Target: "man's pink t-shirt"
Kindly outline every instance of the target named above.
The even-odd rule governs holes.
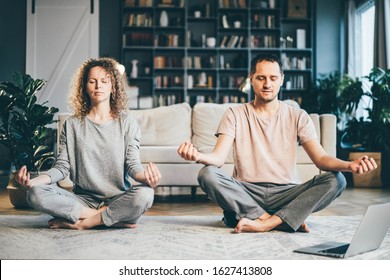
[[[270,118],[261,118],[254,110],[253,101],[236,107],[229,108],[225,113],[219,125],[217,135],[222,134],[229,135],[235,139],[233,146],[234,160],[234,170],[233,177],[243,181],[255,183],[263,182],[279,184],[297,184],[301,183],[296,167],[296,159],[298,142],[302,144],[310,140],[318,138],[316,132],[315,127],[309,115],[304,110],[291,106],[279,101],[280,106],[278,112]]]

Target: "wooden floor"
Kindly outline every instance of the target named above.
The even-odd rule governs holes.
[[[313,215],[341,216],[356,215],[363,215],[368,205],[381,203],[390,202],[390,188],[370,189],[347,188],[345,192],[330,205],[325,209]],[[222,215],[221,209],[202,195],[198,195],[193,199],[187,196],[174,196],[168,197],[156,196],[155,201],[151,209],[145,214],[152,216],[165,216],[196,215]],[[5,190],[0,190],[0,215],[36,215],[40,213],[30,209],[27,210],[15,209],[9,201],[8,195]]]

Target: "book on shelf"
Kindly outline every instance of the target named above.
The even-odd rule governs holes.
[[[225,35],[221,41],[220,47],[223,48],[225,48],[225,45],[227,41],[228,37],[228,36]]]
[[[136,0],[125,0],[125,7],[135,7],[136,5]]]
[[[237,46],[237,48],[241,48],[242,46],[242,44],[244,40],[244,36],[240,36]]]
[[[153,0],[139,0],[139,6],[142,7],[152,7],[153,5]]]
[[[297,46],[295,46],[299,49],[303,49],[306,48],[306,30],[304,29],[297,29],[296,32],[296,42]]]
[[[144,27],[151,27],[153,24],[153,20],[150,14],[148,13],[144,13],[142,14],[130,14],[129,17],[128,24],[129,26]]]
[[[234,46],[238,39],[238,36],[236,35],[231,35],[231,36],[227,44],[227,47],[230,48],[234,48]]]
[[[239,8],[246,8],[246,0],[238,0],[238,4]]]
[[[129,46],[152,46],[152,38],[150,33],[138,32],[133,32],[131,33],[125,33],[124,36],[123,41],[123,45],[124,47]]]
[[[246,0],[219,0],[219,4],[218,2],[220,8],[246,8]]]

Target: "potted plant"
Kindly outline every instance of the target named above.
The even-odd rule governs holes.
[[[381,177],[381,167],[388,169],[390,148],[390,70],[384,70],[380,68],[373,68],[367,76],[363,77],[367,79],[370,85],[368,90],[363,90],[363,82],[358,80],[344,89],[340,97],[340,101],[341,109],[351,116],[350,120],[347,123],[341,139],[341,143],[342,147],[350,150],[350,159],[354,159],[359,157],[363,154],[371,152],[370,156],[376,159],[378,163],[378,169],[369,176],[360,177],[354,176],[354,186],[382,186]],[[369,114],[365,117],[351,117],[359,105],[359,103],[364,104],[364,108]],[[383,176],[389,172],[383,172]],[[382,163],[381,164],[381,159],[385,159]]]
[[[320,114],[327,114],[325,113],[333,114],[337,117],[337,121],[339,125],[338,129],[343,130],[343,121],[345,118],[344,113],[340,107],[340,96],[344,89],[348,86],[356,82],[346,74],[342,74],[338,71],[334,71],[327,74],[321,74],[314,85],[309,96],[303,100],[302,106],[309,112],[314,112]]]
[[[54,160],[54,152],[46,143],[52,129],[46,126],[55,122],[54,115],[58,112],[58,108],[45,106],[46,101],[42,104],[38,104],[36,95],[46,82],[40,79],[33,79],[29,74],[13,73],[14,82],[0,82],[0,144],[5,145],[8,149],[13,171],[17,170],[26,165],[32,176],[42,170],[48,169],[51,163],[50,160]],[[8,188],[11,202],[15,207],[20,208],[27,207],[25,196],[26,191],[14,181],[14,172],[11,172]]]

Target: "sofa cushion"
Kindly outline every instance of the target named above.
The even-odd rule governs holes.
[[[142,163],[154,162],[155,163],[176,163],[181,164],[192,163],[194,162],[183,160],[185,159],[181,158],[177,152],[178,148],[178,146],[141,146],[140,149],[140,159]]]
[[[209,147],[213,147],[216,143],[217,137],[214,135],[217,131],[220,121],[222,117],[225,112],[229,107],[242,105],[243,104],[229,103],[224,104],[204,103],[198,103],[193,107],[192,124],[193,135],[192,138],[192,143],[202,152]]]
[[[192,129],[193,131],[192,142],[199,151],[204,153],[208,153],[212,151],[215,144],[216,144],[217,138],[215,134],[217,131],[220,121],[224,114],[226,110],[230,107],[242,105],[243,104],[231,103],[220,104],[210,103],[198,103],[193,107],[192,120]],[[224,163],[234,163],[233,154],[233,149],[231,149]]]
[[[179,145],[186,140],[191,140],[191,108],[188,103],[182,103],[173,105],[154,108],[153,109],[133,110],[129,113],[136,118],[141,130],[141,145],[158,146],[172,146]]]

